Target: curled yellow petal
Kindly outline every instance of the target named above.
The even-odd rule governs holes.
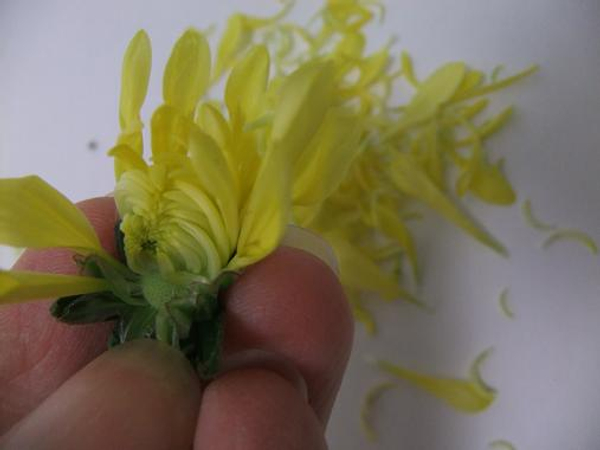
[[[95,252],[101,254],[105,253],[92,227],[82,212],[63,195],[37,176],[28,176],[22,178],[0,179],[0,244],[28,248],[44,248],[59,247],[70,248],[83,253]]]
[[[163,96],[166,103],[177,108],[183,115],[191,115],[194,111],[197,103],[206,90],[209,84],[211,69],[210,49],[204,36],[198,31],[194,29],[188,29],[175,44],[165,70],[163,81]]]
[[[588,234],[578,230],[570,229],[562,229],[554,232],[545,240],[543,244],[543,248],[547,248],[559,241],[568,240],[578,242],[585,246],[593,255],[597,255],[599,251],[598,246],[594,239]]]
[[[496,440],[489,443],[489,448],[493,450],[516,450],[516,447],[511,443],[506,440],[502,439],[498,440]]]
[[[528,199],[523,202],[521,210],[526,222],[533,228],[542,231],[552,231],[556,230],[557,226],[543,222],[534,214],[531,201]]]
[[[34,300],[52,299],[65,296],[90,293],[110,290],[110,285],[107,281],[103,279],[84,276],[73,276],[20,271],[0,271],[0,304],[7,303],[16,303]]]
[[[490,350],[486,350],[475,359],[469,379],[461,379],[438,377],[423,374],[398,366],[386,361],[379,361],[379,367],[386,372],[403,380],[407,381],[448,404],[458,411],[472,414],[482,412],[492,404],[496,397],[496,391],[484,383],[479,372],[479,367],[489,354]]]
[[[502,312],[507,318],[512,319],[516,316],[515,315],[508,303],[508,289],[504,288],[506,289],[503,289],[500,295],[498,300],[500,308]]]
[[[362,404],[360,417],[361,427],[368,439],[374,443],[377,439],[377,434],[372,423],[373,408],[375,404],[385,392],[397,387],[396,383],[390,382],[388,381],[379,383],[371,387],[366,394]]]

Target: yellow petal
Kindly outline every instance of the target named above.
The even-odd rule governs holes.
[[[175,44],[165,70],[163,81],[163,96],[166,103],[176,108],[185,116],[193,114],[197,103],[206,90],[209,84],[211,67],[210,50],[205,37],[195,29],[188,29]]]
[[[150,41],[144,30],[140,30],[131,41],[124,55],[121,80],[121,92],[119,109],[120,125],[122,133],[130,133],[139,131],[143,128],[140,118],[140,111],[146,96],[151,68],[151,58],[152,58]],[[141,149],[134,149],[137,151],[141,154]]]
[[[469,188],[472,193],[482,200],[488,203],[498,205],[510,205],[514,203],[516,199],[515,193],[510,184],[501,170],[501,161],[497,164],[492,166],[486,163],[479,165],[474,171],[469,183]]]
[[[599,251],[598,246],[592,237],[586,233],[578,230],[568,229],[561,229],[554,232],[545,240],[543,244],[543,248],[547,248],[556,242],[564,240],[570,240],[581,243],[583,245],[594,255],[598,254]]]
[[[221,213],[231,248],[234,248],[239,230],[239,219],[237,199],[237,184],[230,170],[224,155],[214,141],[197,127],[191,129],[189,144],[190,158],[198,177],[198,182],[209,195]]]
[[[515,446],[511,443],[506,440],[500,439],[501,440],[496,440],[489,443],[489,448],[492,450],[516,450]]]
[[[208,103],[203,103],[198,110],[195,123],[218,144],[221,149],[225,148],[228,143],[230,132],[229,125],[219,110],[215,106]]]
[[[241,227],[236,255],[227,268],[233,270],[239,270],[263,258],[274,250],[279,244],[284,234],[290,215],[289,206],[290,202],[289,181],[289,163],[284,159],[285,155],[281,152],[271,151],[263,160],[252,191],[242,214]]]
[[[332,245],[336,253],[340,266],[340,277],[343,284],[355,289],[361,290],[365,290],[378,293],[386,300],[392,300],[397,299],[403,296],[403,292],[399,287],[397,281],[387,274],[382,271],[379,266],[358,248],[344,239],[333,235],[329,234],[325,237]]]
[[[110,290],[110,284],[104,279],[82,276],[73,276],[20,271],[0,271],[0,304],[7,303],[16,303],[34,300],[52,299],[65,296],[90,293]]]
[[[417,92],[404,111],[404,118],[402,121],[404,126],[413,125],[429,119],[436,114],[441,106],[451,99],[459,87],[464,78],[466,71],[465,65],[461,61],[444,65],[426,79],[419,87]]]
[[[225,30],[221,38],[217,51],[214,78],[220,77],[222,73],[234,64],[236,56],[251,42],[251,30],[247,25],[245,18],[242,14],[236,13],[229,17]]]
[[[121,144],[116,146],[109,150],[108,155],[115,158],[115,167],[119,167],[119,171],[117,174],[117,180],[123,172],[136,169],[139,170],[147,170],[147,164],[141,156],[128,145]]]
[[[356,118],[341,110],[332,110],[326,116],[322,125],[306,150],[302,152],[295,166],[293,193],[293,201],[295,205],[306,205],[319,203],[328,197],[339,185],[345,177],[350,166],[361,149],[359,142],[362,131],[361,124]]]
[[[190,130],[193,123],[190,119],[184,116],[175,107],[168,105],[161,105],[153,114],[151,121],[151,130],[152,154],[154,159],[159,159],[162,155],[170,153],[186,154]]]
[[[288,153],[292,165],[308,143],[321,124],[332,101],[334,87],[333,66],[327,63],[310,63],[303,66],[287,77],[280,88],[278,97],[278,103],[275,109],[273,126],[271,138],[275,145]]]
[[[374,443],[377,439],[377,434],[372,424],[373,406],[385,392],[397,387],[395,383],[387,381],[379,383],[371,387],[366,394],[362,404],[360,417],[361,419],[361,426],[368,439]]]
[[[423,374],[398,366],[386,361],[380,361],[379,367],[387,373],[409,382],[445,402],[460,412],[472,414],[482,412],[492,404],[496,397],[496,391],[484,383],[479,374],[479,366],[489,353],[489,349],[477,357],[472,367],[471,376],[467,379],[461,379],[438,377]]]
[[[125,144],[132,148],[138,155],[142,155],[143,151],[142,122],[140,116],[140,111],[146,97],[151,68],[151,61],[152,57],[150,41],[145,31],[140,30],[131,41],[124,55],[121,80],[121,90],[119,110],[119,117],[121,132],[118,139],[118,144]],[[121,159],[115,157],[115,177],[119,178],[124,169]]]
[[[541,221],[534,215],[531,202],[528,198],[522,205],[522,213],[524,217],[526,222],[533,228],[542,231],[551,231],[555,230],[558,226],[545,223]]]
[[[479,241],[501,254],[506,254],[506,251],[502,244],[493,237],[457,208],[453,203],[421,170],[412,156],[405,154],[398,154],[393,163],[393,168],[390,173],[392,180],[396,186],[407,194],[422,201],[435,210],[447,219],[465,231]]]
[[[408,82],[414,87],[418,87],[420,84],[415,75],[411,57],[408,53],[402,51],[401,57],[401,61],[400,59],[401,65],[402,73]]]
[[[411,266],[415,280],[419,280],[420,276],[418,268],[416,249],[413,239],[408,229],[398,214],[393,212],[389,208],[381,207],[377,210],[379,224],[381,227],[381,231],[389,237],[397,242],[405,253]]]
[[[243,123],[250,122],[256,119],[263,113],[262,109],[265,91],[269,75],[269,64],[270,66],[269,54],[264,46],[257,46],[249,51],[248,55],[235,65],[228,79],[225,92],[225,102],[232,118],[241,113]]]
[[[500,308],[505,317],[509,318],[510,319],[514,319],[515,316],[513,312],[508,304],[508,289],[506,288],[504,289],[503,289],[500,295],[498,300]]]
[[[84,253],[95,252],[101,254],[105,253],[92,227],[82,212],[64,196],[37,176],[28,176],[23,178],[5,179],[0,179],[0,244],[18,247],[39,248],[62,247],[74,249]]]

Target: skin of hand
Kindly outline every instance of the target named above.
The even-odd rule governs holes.
[[[201,384],[187,360],[177,351],[156,341],[138,340],[106,351],[106,339],[110,332],[110,324],[70,326],[55,321],[48,313],[49,301],[0,306],[0,449],[94,449],[247,450],[327,449],[324,432],[351,351],[353,320],[342,288],[334,272],[318,258],[301,250],[281,247],[268,257],[248,269],[224,296],[226,315],[223,369],[211,383]],[[107,197],[88,200],[78,204],[94,227],[104,247],[115,254],[113,230],[117,215],[113,199]],[[61,273],[78,273],[71,254],[63,250],[27,251],[16,264],[17,269]]]

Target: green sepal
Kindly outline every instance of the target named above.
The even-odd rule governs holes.
[[[119,318],[115,324],[112,334],[109,339],[109,348],[135,339],[151,338],[155,338],[155,330],[154,323],[157,312],[152,307],[131,307],[128,312]]]
[[[58,298],[50,307],[51,314],[60,321],[72,324],[83,324],[113,320],[127,313],[127,309],[132,308],[108,291],[88,294]]]

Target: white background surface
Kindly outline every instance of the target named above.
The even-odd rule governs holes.
[[[331,449],[477,450],[486,448],[490,440],[505,437],[521,449],[591,450],[600,448],[599,332],[600,312],[600,260],[575,243],[561,243],[544,252],[538,247],[543,237],[524,224],[518,208],[487,208],[472,201],[473,211],[509,248],[512,258],[503,260],[439,220],[429,220],[419,233],[419,250],[426,272],[420,295],[437,309],[432,317],[403,304],[377,305],[381,335],[370,340],[358,326],[353,357],[329,430]],[[495,154],[507,156],[506,168],[522,200],[530,197],[540,218],[584,229],[600,241],[600,0],[388,0],[387,23],[371,30],[376,43],[384,44],[391,33],[400,37],[396,48],[412,52],[418,74],[422,76],[444,61],[463,59],[478,68],[489,70],[502,62],[510,72],[538,62],[541,73],[495,97],[497,106],[515,102],[518,108],[512,124],[489,143]],[[0,171],[3,177],[37,173],[75,201],[112,190],[112,163],[104,154],[116,138],[119,73],[122,53],[136,30],[143,27],[152,35],[155,68],[144,118],[158,104],[162,69],[173,41],[189,24],[204,28],[213,23],[221,24],[232,11],[274,12],[274,1],[167,1],[152,0],[87,2],[59,0],[0,0]],[[496,350],[484,367],[484,377],[499,390],[498,400],[487,412],[476,416],[462,416],[435,400],[403,384],[377,404],[375,426],[381,431],[378,445],[368,444],[358,429],[358,409],[364,392],[373,382],[385,379],[364,361],[382,356],[422,371],[458,376],[465,374],[474,356],[490,345]],[[501,316],[496,299],[503,287],[510,287],[510,302],[517,316],[513,322]],[[304,0],[295,17],[308,18],[321,2]],[[90,139],[99,142],[95,153],[86,147]]]

